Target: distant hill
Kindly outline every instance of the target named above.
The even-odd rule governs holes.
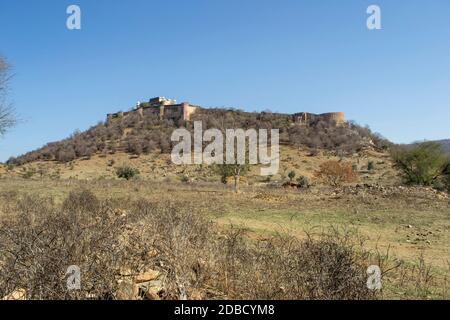
[[[435,141],[440,144],[441,144],[443,148],[446,152],[450,154],[450,139],[446,139],[446,140]]]
[[[415,142],[414,143],[407,145],[413,147],[425,142],[428,142],[437,143],[441,145],[443,150],[447,153],[450,154],[450,139],[444,139],[444,140],[426,141],[428,140]]]

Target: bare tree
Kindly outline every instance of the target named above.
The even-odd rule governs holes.
[[[14,111],[12,107],[7,100],[8,82],[11,77],[9,73],[9,67],[5,60],[0,56],[0,136],[5,133],[7,129],[11,127],[16,123],[16,119]]]

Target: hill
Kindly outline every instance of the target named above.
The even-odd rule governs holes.
[[[155,153],[136,156],[121,152],[104,155],[100,154],[85,158],[76,159],[67,163],[62,163],[55,161],[35,161],[15,167],[0,167],[0,177],[11,177],[34,179],[50,178],[55,179],[77,179],[81,180],[112,179],[117,179],[116,168],[124,166],[129,166],[138,170],[141,178],[149,181],[172,182],[188,181],[193,182],[219,182],[220,178],[214,170],[208,166],[194,165],[173,165],[169,154]],[[308,177],[311,182],[315,181],[314,173],[324,161],[343,159],[341,160],[353,163],[357,169],[357,178],[355,182],[361,183],[391,185],[399,183],[398,173],[392,166],[392,162],[388,154],[367,150],[354,155],[340,156],[334,156],[331,152],[324,150],[318,150],[312,155],[309,149],[290,146],[280,146],[280,166],[278,174],[270,178],[260,176],[260,166],[252,166],[251,171],[241,180],[242,184],[256,185],[287,181],[289,172],[294,171],[297,177],[304,176]],[[376,169],[372,171],[367,170],[369,161],[374,163]]]
[[[430,142],[440,144],[445,152],[450,154],[450,139],[444,139],[444,140],[426,141],[427,140],[415,142],[411,144],[407,145],[413,147],[418,145],[424,142]]]
[[[194,121],[202,121],[204,130],[211,128],[216,128],[223,131],[230,128],[255,129],[263,128],[267,129],[276,128],[280,129],[280,143],[285,145],[327,150],[336,154],[351,154],[369,148],[381,150],[388,146],[389,142],[371,131],[352,122],[337,123],[332,117],[326,117],[335,113],[316,116],[306,113],[298,114],[309,121],[297,120],[295,115],[291,115],[271,113],[251,113],[233,109],[209,109],[199,108],[190,116],[188,121],[183,118],[161,117],[160,111],[156,112],[152,105],[144,106],[152,112],[137,112],[144,110],[139,105],[135,112],[109,114],[107,122],[102,122],[83,132],[76,132],[68,138],[61,141],[49,143],[41,148],[27,153],[19,157],[8,160],[8,164],[21,165],[36,161],[56,161],[62,163],[67,163],[76,159],[87,159],[96,154],[104,156],[118,152],[123,152],[135,155],[159,153],[168,154],[172,149],[171,134],[175,128],[184,127],[192,131]],[[172,106],[179,108],[184,104]]]
[[[450,139],[445,139],[447,140],[443,140],[435,141],[438,143],[442,145],[442,147],[445,151],[446,152],[450,154]]]
[[[334,277],[337,266],[347,265],[354,269],[359,266],[341,254],[355,252],[355,256],[368,258],[361,263],[362,274],[366,277],[366,266],[382,262],[380,267],[384,272],[382,298],[448,299],[448,242],[448,194],[428,188],[404,186],[388,152],[389,142],[356,123],[341,121],[339,112],[323,115],[301,114],[250,113],[232,109],[198,109],[192,114],[180,113],[186,104],[171,104],[170,117],[149,103],[130,111],[109,114],[106,121],[19,157],[0,167],[0,210],[8,227],[18,238],[0,238],[3,247],[22,253],[24,247],[32,245],[32,261],[42,261],[46,272],[56,279],[67,266],[55,266],[54,252],[73,253],[72,234],[80,235],[75,240],[88,250],[74,260],[81,261],[87,251],[99,261],[93,273],[83,272],[86,281],[102,281],[98,288],[111,288],[111,296],[129,299],[169,299],[178,297],[179,292],[174,270],[194,282],[187,281],[187,297],[192,299],[231,298],[310,298],[286,286],[291,283],[301,289],[305,279],[332,279],[327,275],[317,275],[317,270],[331,270]],[[259,166],[251,166],[250,171],[241,177],[239,191],[226,183],[210,165],[176,165],[171,160],[171,133],[176,128],[183,127],[193,131],[193,121],[202,121],[203,128],[268,128],[280,128],[280,166],[278,174],[268,177],[260,177]],[[340,186],[334,186],[316,176],[322,164],[329,161],[351,163],[354,179]],[[17,254],[10,259],[0,279],[15,279],[13,289],[40,282],[42,273],[27,273],[27,279],[17,276],[15,256],[27,260],[27,256]],[[300,273],[292,268],[300,252],[291,245],[308,239],[320,241],[319,246],[301,245],[312,250],[302,261],[314,261],[309,268],[314,276],[291,277]],[[116,170],[124,165],[140,172],[134,179],[126,180],[117,178]],[[138,291],[130,276],[147,275],[159,273],[156,281],[141,283]],[[106,270],[108,277],[99,279],[97,270]],[[307,187],[299,187],[292,182],[307,181]],[[230,280],[240,287],[227,288]],[[134,292],[144,292],[146,297],[136,296]],[[147,286],[150,282],[158,284],[157,288]],[[182,243],[182,247],[173,247],[173,243]],[[0,292],[0,298],[11,292]],[[59,297],[53,290],[48,295]],[[358,280],[358,287],[366,282]],[[278,290],[282,285],[289,290]],[[263,282],[261,276],[270,277]]]

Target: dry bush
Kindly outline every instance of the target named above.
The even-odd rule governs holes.
[[[226,246],[226,259],[223,263],[227,279],[227,291],[229,296],[240,299],[370,299],[375,297],[374,292],[369,291],[366,286],[366,261],[367,255],[358,253],[351,242],[347,238],[337,234],[324,234],[315,240],[310,237],[306,240],[302,241],[297,238],[279,235],[255,244],[245,243],[241,235],[235,232],[227,237]]]
[[[152,260],[150,266],[156,269],[163,270],[166,275],[166,288],[163,298],[168,299],[177,299],[185,297],[194,290],[205,286],[205,281],[210,275],[211,271],[205,270],[206,264],[217,252],[211,251],[214,240],[214,234],[211,229],[211,224],[207,220],[188,209],[181,209],[181,204],[177,206],[173,204],[165,205],[153,204],[143,199],[133,204],[133,211],[137,212],[136,216],[142,217],[137,222],[137,227],[133,230],[140,230],[130,235],[131,241],[145,244],[144,250],[148,252],[156,252],[155,256]]]
[[[145,243],[145,250],[156,253],[152,260],[147,262],[154,269],[162,270],[166,277],[166,289],[161,297],[165,299],[196,298],[213,299],[220,298],[243,299],[371,299],[375,294],[366,288],[366,272],[368,255],[357,250],[348,237],[336,233],[320,235],[318,240],[309,237],[305,242],[293,237],[279,235],[266,240],[256,242],[248,240],[243,229],[232,228],[224,233],[219,231],[203,217],[194,213],[191,208],[173,204],[163,207],[141,200],[133,205],[134,211],[139,212],[138,227],[132,229],[140,230],[130,238],[134,242]]]
[[[23,198],[9,199],[15,203],[7,207],[3,206],[3,210],[8,209],[9,214],[3,215],[0,224],[0,296],[4,296],[18,288],[26,289],[28,299],[84,299],[88,297],[107,298],[113,297],[117,287],[116,277],[120,266],[131,261],[131,256],[124,257],[125,251],[118,238],[127,223],[124,218],[115,214],[111,209],[101,204],[88,190],[71,194],[64,202],[62,208],[58,206],[50,199],[27,196]],[[67,268],[72,265],[80,266],[82,273],[82,291],[67,291],[65,276]]]
[[[422,251],[415,260],[405,261],[391,256],[390,251],[390,247],[386,250],[381,251],[377,249],[372,255],[373,263],[379,266],[383,270],[382,274],[383,284],[383,296],[389,298],[403,296],[409,299],[444,299],[448,300],[450,297],[448,272],[441,270],[437,270],[426,262]]]
[[[5,213],[0,221],[0,296],[4,296],[19,288],[26,289],[28,299],[113,299],[117,297],[118,283],[122,268],[137,273],[150,268],[163,274],[164,289],[158,292],[161,299],[214,299],[221,298],[244,299],[372,299],[375,294],[366,288],[366,269],[368,265],[368,254],[354,246],[350,237],[332,233],[309,238],[303,241],[293,237],[278,235],[262,241],[249,240],[242,229],[232,228],[226,231],[220,231],[205,217],[196,213],[188,203],[157,204],[144,200],[134,202],[118,201],[99,201],[90,191],[82,190],[71,193],[60,206],[50,198],[20,196],[14,193],[2,194],[1,211]],[[81,291],[66,291],[65,273],[69,265],[78,265],[81,270]],[[113,208],[121,204],[121,209]]]
[[[333,186],[339,186],[344,183],[348,183],[354,181],[355,177],[355,173],[354,173],[352,164],[348,162],[328,161],[321,164],[319,168],[313,175],[318,178],[324,181],[324,182]]]

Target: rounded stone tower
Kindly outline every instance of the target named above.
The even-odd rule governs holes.
[[[333,121],[337,123],[335,124],[343,124],[345,121],[345,114],[342,112],[333,112],[329,113],[325,113],[320,115],[320,117],[327,121]]]

